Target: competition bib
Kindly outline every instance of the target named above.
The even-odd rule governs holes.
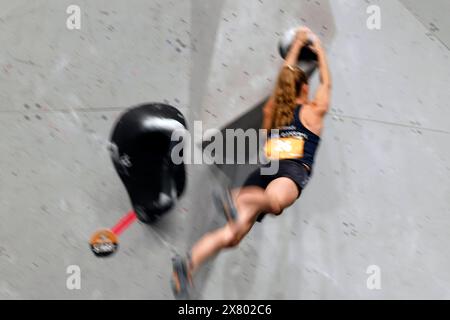
[[[264,149],[266,157],[271,160],[294,159],[302,158],[304,153],[304,146],[305,140],[301,137],[285,137],[281,138],[272,138],[267,141]]]

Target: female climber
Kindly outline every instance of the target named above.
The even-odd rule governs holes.
[[[184,257],[177,255],[172,260],[173,265],[172,288],[176,298],[187,299],[193,283],[192,276],[206,260],[225,248],[236,247],[250,230],[256,221],[260,221],[265,214],[279,215],[299,198],[311,175],[315,156],[320,140],[325,116],[329,107],[331,88],[331,80],[326,56],[319,39],[308,28],[302,27],[297,30],[295,38],[279,74],[275,90],[263,108],[263,119],[262,128],[269,130],[265,148],[266,156],[272,161],[278,161],[278,172],[265,176],[259,168],[251,174],[237,192],[225,192],[218,200],[228,222],[224,227],[208,233],[195,243],[188,254]],[[306,75],[297,65],[299,53],[306,45],[317,55],[320,83],[313,99],[309,100],[309,87]]]

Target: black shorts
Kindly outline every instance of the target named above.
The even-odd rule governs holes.
[[[266,189],[270,182],[278,178],[285,177],[291,179],[296,185],[298,189],[298,196],[300,196],[301,191],[305,188],[309,180],[310,174],[310,170],[303,164],[297,161],[293,160],[279,160],[279,169],[275,174],[271,175],[262,175],[260,167],[250,174],[244,183],[242,187],[257,186]],[[264,216],[265,212],[258,217],[257,221],[260,222]],[[269,164],[263,166],[266,167],[271,165]]]

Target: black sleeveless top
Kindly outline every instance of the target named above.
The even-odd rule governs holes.
[[[288,159],[304,164],[306,164],[311,171],[314,163],[314,158],[320,141],[320,137],[312,132],[303,125],[301,121],[299,116],[302,105],[298,105],[295,109],[294,114],[294,119],[290,125],[285,127],[279,128],[279,136],[275,136],[272,134],[269,135],[269,139],[278,138],[287,138],[291,137],[300,138],[304,141],[303,148],[303,157],[298,157],[290,158]]]

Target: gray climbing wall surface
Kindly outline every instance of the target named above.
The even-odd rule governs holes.
[[[0,1],[0,272],[0,299],[52,298],[73,299],[172,299],[169,283],[171,271],[170,258],[174,251],[183,252],[205,232],[224,223],[211,206],[209,193],[214,184],[225,181],[217,170],[203,165],[188,165],[188,189],[176,208],[153,227],[136,223],[122,235],[119,253],[109,259],[96,259],[86,244],[95,228],[112,226],[130,207],[128,197],[112,166],[107,149],[110,130],[119,114],[128,107],[143,102],[161,101],[175,105],[186,115],[192,128],[193,121],[202,119],[204,129],[221,128],[241,118],[271,93],[281,60],[276,47],[282,31],[304,23],[321,36],[328,53],[334,84],[331,110],[328,116],[313,178],[299,201],[277,218],[269,217],[255,227],[237,249],[226,251],[211,261],[197,277],[199,299],[345,299],[450,298],[450,252],[448,248],[450,223],[450,89],[450,35],[443,12],[450,11],[448,1],[270,1],[266,0],[190,1],[81,1],[81,30],[66,29],[67,9],[74,1]],[[81,290],[66,289],[67,266],[78,265],[82,273]],[[381,30],[368,30],[366,8],[373,3],[381,8]],[[368,290],[366,270],[373,264],[381,270],[381,290]],[[317,83],[317,73],[312,80],[313,89]]]

